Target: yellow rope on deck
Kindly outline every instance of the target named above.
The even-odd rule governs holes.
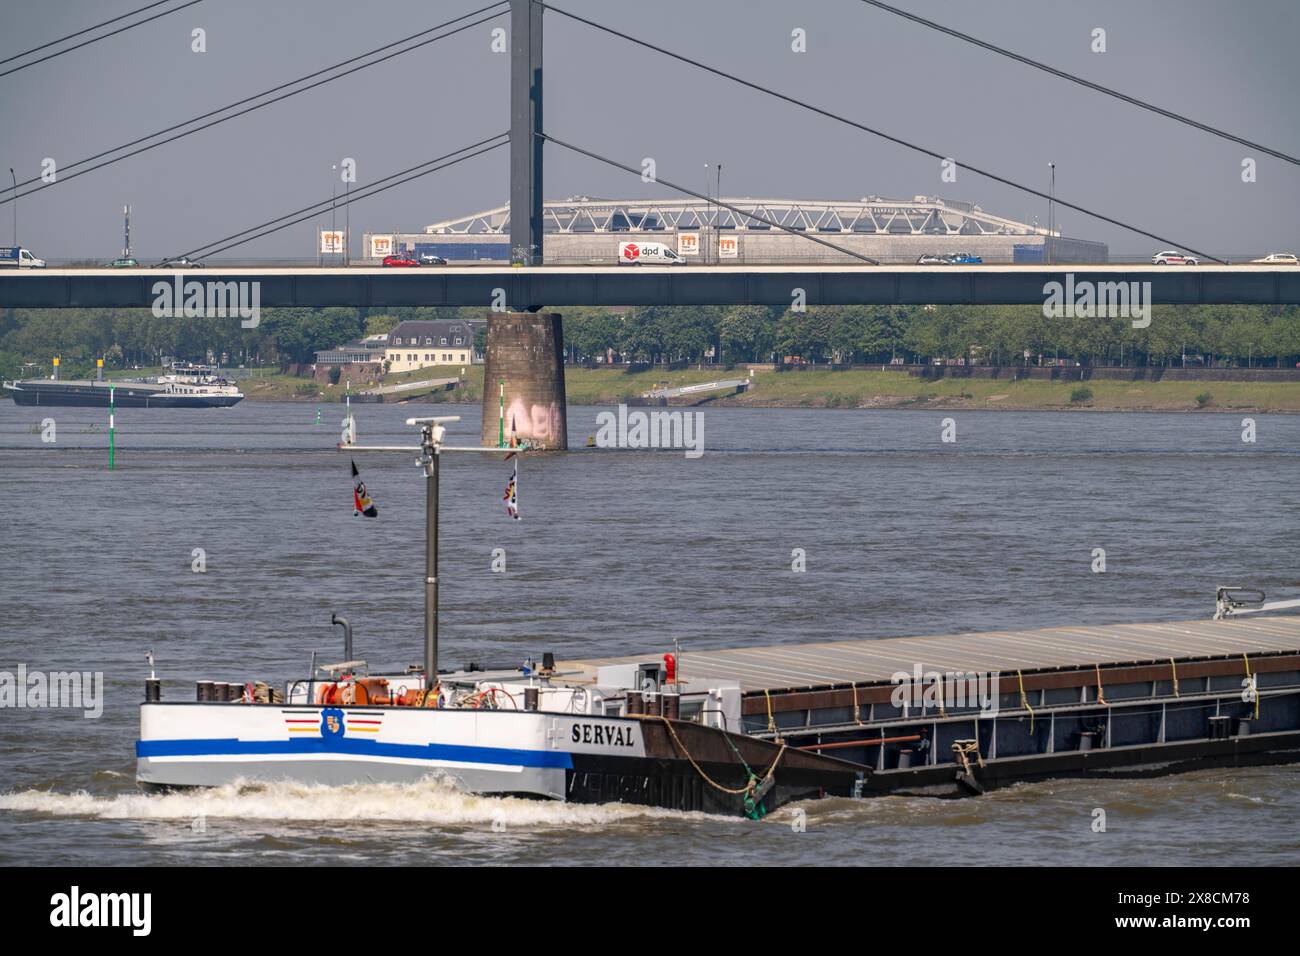
[[[1021,704],[1024,709],[1028,710],[1031,722],[1030,730],[1031,736],[1034,732],[1034,711],[1028,700],[1023,683],[1023,678],[1020,670],[1018,668],[1017,674]]]
[[[857,695],[856,682],[851,685],[852,692],[853,708],[853,714],[855,722],[858,726],[865,726],[864,722],[860,719],[860,708]]]
[[[952,750],[961,762],[966,773],[970,774],[970,767],[968,758],[969,754],[974,753],[981,769],[985,768],[984,763],[978,748],[978,739],[956,740],[952,745]]]
[[[1252,677],[1247,655],[1243,652],[1243,660],[1245,664],[1246,675],[1249,685],[1254,697],[1255,708],[1254,713],[1254,718],[1258,721],[1260,705],[1257,683],[1257,679]]]
[[[1097,685],[1097,702],[1105,706],[1110,706],[1109,702],[1105,700],[1100,671],[1099,664],[1095,664],[1096,679]]]
[[[770,695],[768,689],[764,687],[764,693],[766,701],[768,723],[767,730],[774,734],[774,739],[779,740],[781,739],[774,719]]]
[[[1178,678],[1177,679],[1176,663],[1172,657],[1170,660],[1171,665],[1172,677],[1173,693],[1175,697],[1180,697]]]

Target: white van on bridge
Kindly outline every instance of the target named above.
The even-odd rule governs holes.
[[[24,268],[46,268],[45,261],[35,257],[29,250],[21,247],[13,246],[9,247],[0,247],[0,267],[9,266]]]

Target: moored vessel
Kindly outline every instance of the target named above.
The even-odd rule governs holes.
[[[207,408],[232,407],[245,397],[234,384],[220,375],[219,370],[206,366],[178,366],[153,381],[137,380],[108,381],[90,380],[30,379],[3,383],[3,388],[19,406],[109,407],[111,403],[119,408]]]

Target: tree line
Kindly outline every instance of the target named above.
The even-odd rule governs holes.
[[[715,307],[652,307],[617,309],[563,308],[564,346],[571,361],[593,360],[613,354],[620,360],[642,362],[768,362],[792,358],[811,363],[885,364],[895,359],[923,363],[947,359],[1009,366],[1057,359],[1089,365],[1172,365],[1187,360],[1224,365],[1293,367],[1300,359],[1300,306],[1153,306],[1147,328],[1135,329],[1129,319],[1046,318],[1037,306],[811,306],[803,310],[747,306]],[[105,357],[110,368],[156,367],[163,358],[291,369],[313,363],[316,351],[389,330],[404,319],[486,319],[486,309],[421,308],[375,309],[265,309],[257,329],[243,329],[237,319],[159,318],[147,310],[0,310],[0,376],[15,378],[29,362],[48,373],[50,357],[59,354],[68,377],[92,369],[96,358]]]
[[[895,359],[922,364],[943,359],[1011,366],[1056,358],[1086,365],[1170,365],[1188,361],[1241,366],[1291,366],[1300,360],[1300,306],[1153,306],[1148,327],[1134,329],[1129,318],[1047,318],[1038,306],[938,306],[811,306],[799,311],[755,306],[715,307],[647,307],[622,310],[564,309],[565,344],[572,361],[615,353],[628,361],[697,362],[709,356],[725,362],[766,362],[797,358],[810,363],[883,364]]]
[[[96,358],[104,357],[109,368],[153,367],[168,357],[191,362],[218,362],[232,366],[275,366],[287,370],[313,363],[316,351],[332,348],[369,334],[387,332],[402,319],[485,318],[485,309],[402,308],[387,310],[339,308],[265,308],[257,328],[243,329],[238,318],[156,318],[149,309],[76,309],[42,310],[0,309],[0,376],[15,378],[27,362],[39,366],[38,375],[48,375],[52,356],[58,355],[66,377],[74,377],[94,368]]]

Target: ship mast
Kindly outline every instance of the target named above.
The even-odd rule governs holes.
[[[440,456],[439,440],[443,430],[434,420],[423,424],[420,463],[425,473],[426,523],[425,600],[424,654],[426,691],[437,685],[438,661],[438,551]]]
[[[353,452],[418,452],[420,456],[417,460],[425,475],[426,523],[424,646],[425,690],[433,690],[438,684],[438,550],[440,465],[442,452],[476,452],[494,454],[524,453],[528,447],[504,448],[464,446],[459,447],[443,445],[445,430],[443,423],[460,421],[459,415],[406,419],[406,425],[421,427],[421,442],[419,446],[364,446],[353,444],[357,433],[353,422],[347,431],[348,440],[338,444],[338,450]]]

